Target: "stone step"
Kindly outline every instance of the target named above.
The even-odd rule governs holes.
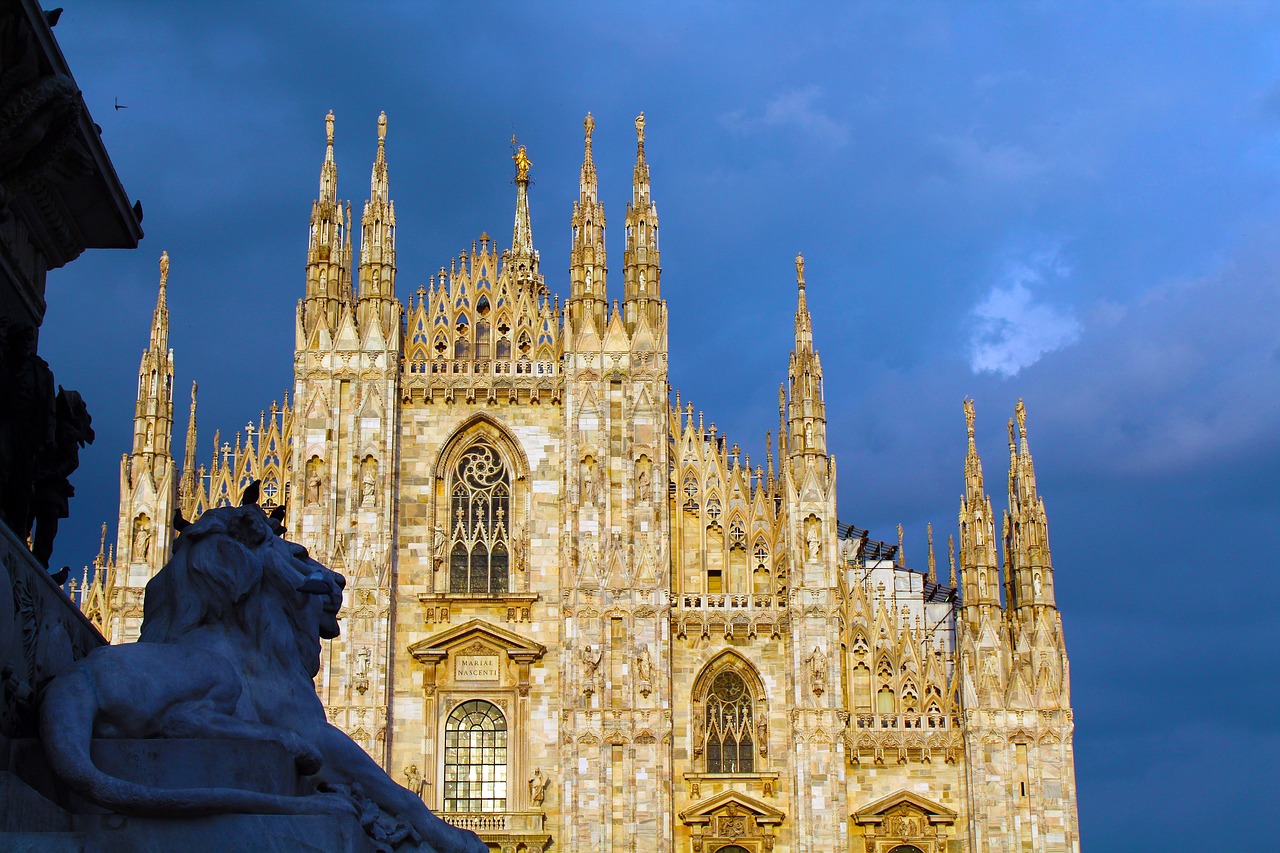
[[[34,833],[65,832],[71,830],[71,819],[69,813],[47,799],[11,771],[0,771],[0,820],[0,833]],[[0,850],[10,850],[4,844],[0,844]]]
[[[87,849],[85,836],[81,833],[69,832],[0,832],[0,849],[8,853],[86,853]]]
[[[239,853],[374,853],[374,849],[355,818],[323,815],[248,815],[240,814],[177,818],[140,818],[114,815],[78,815],[74,817],[74,827],[88,837],[85,853]]]
[[[141,740],[123,739],[94,739],[91,748],[92,761],[103,772],[121,779],[162,788],[224,787],[291,796],[302,793],[302,786],[291,755],[277,744],[261,741],[174,738]],[[41,743],[34,739],[18,739],[11,742],[8,760],[10,770],[47,799],[74,813],[99,813],[103,811],[67,790],[50,772]]]
[[[98,739],[93,741],[91,755],[96,766],[105,773],[125,780],[165,788],[224,787],[291,796],[301,793],[300,780],[291,755],[277,744],[263,741],[205,739]]]

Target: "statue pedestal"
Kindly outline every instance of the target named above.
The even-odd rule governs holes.
[[[373,853],[374,849],[355,818],[326,815],[265,815],[231,814],[175,818],[151,818],[115,814],[71,794],[48,773],[41,743],[33,738],[12,741],[6,761],[0,764],[0,851],[82,851],[86,853],[229,853],[281,853],[312,850],[330,853]],[[192,739],[94,740],[91,751],[96,767],[118,778],[162,788],[231,787],[291,797],[304,790],[290,754],[271,742]]]
[[[324,815],[255,815],[233,814],[192,818],[140,818],[115,815],[78,815],[73,817],[73,829],[85,838],[82,850],[88,853],[222,853],[293,853],[297,851],[315,851],[319,853],[375,853],[356,819]]]

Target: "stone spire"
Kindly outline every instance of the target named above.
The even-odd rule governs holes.
[[[932,524],[930,522],[927,526],[927,578],[930,582],[937,583],[936,561],[935,557]]]
[[[1035,607],[1054,608],[1053,571],[1048,539],[1047,516],[1043,499],[1038,494],[1035,471],[1027,437],[1025,405],[1020,399],[1015,406],[1015,419],[1009,422],[1011,460],[1009,480],[1009,507],[1005,523],[1005,548],[1010,607],[1020,610]]]
[[[396,266],[395,230],[396,224],[394,203],[389,196],[389,174],[385,151],[387,118],[384,111],[378,118],[377,148],[371,174],[370,195],[363,208],[359,271],[358,316],[361,333],[365,333],[373,320],[380,322],[384,339],[391,334]]]
[[[789,370],[790,387],[789,410],[789,441],[792,455],[803,454],[826,454],[825,429],[825,409],[822,386],[822,370],[819,357],[813,346],[812,321],[807,306],[803,256],[799,253],[795,259],[797,275],[798,303],[795,321],[795,347],[791,356]]]
[[[140,362],[132,451],[121,458],[120,509],[117,538],[120,576],[111,582],[118,587],[141,587],[168,558],[171,541],[169,527],[178,488],[172,449],[174,356],[168,345],[169,320],[167,306],[168,254],[160,257],[160,281],[149,341]],[[137,619],[123,638],[128,640],[136,639]]]
[[[526,146],[517,144],[515,136],[512,136],[512,143],[516,150],[512,158],[516,165],[516,176],[517,196],[512,244],[512,257],[531,257],[534,252],[528,194],[532,162],[528,156]]]
[[[170,262],[167,253],[163,251],[159,262],[160,274],[157,302],[153,315],[153,320],[151,330],[150,349],[160,352],[168,350],[168,333],[169,329],[167,303],[167,282]]]
[[[965,468],[965,493],[961,500],[959,517],[960,537],[960,567],[963,602],[966,608],[1000,606],[999,578],[993,517],[990,498],[985,492],[981,461],[976,450],[973,401],[966,398],[964,403],[968,440]]]
[[[180,507],[186,515],[197,489],[196,476],[197,414],[197,383],[193,381],[192,385],[188,427],[186,433],[184,463],[179,484]]]
[[[322,326],[331,333],[336,329],[341,310],[351,302],[351,269],[350,206],[344,207],[337,199],[337,168],[334,159],[334,116],[331,110],[326,117],[326,150],[321,170],[319,196],[313,203],[310,221],[305,299],[302,308],[302,332],[309,339],[318,326]]]
[[[513,135],[512,142],[514,150],[513,158],[516,168],[515,179],[517,190],[511,250],[504,253],[504,268],[512,275],[517,291],[531,290],[534,295],[541,295],[545,288],[539,274],[539,252],[534,248],[528,192],[532,164],[525,145],[519,145]]]
[[[168,457],[170,452],[172,409],[173,354],[168,345],[169,321],[167,306],[167,284],[170,262],[166,251],[159,259],[160,275],[157,300],[151,325],[149,346],[141,358],[135,416],[133,455]]]
[[[603,207],[598,198],[598,181],[592,155],[592,138],[595,126],[594,118],[588,113],[584,122],[585,138],[584,158],[581,170],[579,199],[574,203],[572,215],[572,239],[570,260],[571,294],[569,309],[570,318],[577,332],[586,320],[591,320],[598,332],[603,332],[607,307],[607,270],[605,244],[605,216]]]
[[[656,326],[661,296],[658,230],[658,213],[651,197],[650,174],[645,155],[645,118],[642,112],[635,120],[637,139],[637,156],[633,176],[633,198],[628,204],[626,214],[626,245],[624,255],[624,295],[628,328],[634,328],[641,312],[648,314],[650,324]]]

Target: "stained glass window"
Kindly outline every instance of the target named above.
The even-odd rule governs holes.
[[[754,771],[754,723],[751,695],[743,678],[738,673],[727,670],[716,675],[706,698],[705,743],[708,773],[748,773]]]
[[[457,593],[503,593],[508,591],[511,488],[510,477],[497,451],[487,444],[477,443],[466,451],[456,466],[451,491],[450,591]]]

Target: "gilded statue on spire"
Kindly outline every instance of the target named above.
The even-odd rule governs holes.
[[[162,285],[166,283],[169,271],[170,261],[167,251],[163,251],[159,261],[160,273],[160,280]]]
[[[804,259],[802,253],[798,253],[795,259],[795,262],[797,274],[797,281],[800,287],[803,288],[805,284],[804,273]]]
[[[973,440],[975,433],[974,425],[975,419],[975,415],[973,401],[972,399],[966,398],[963,403],[965,416],[967,425],[968,437]]]
[[[1017,421],[1018,429],[1020,437],[1025,439],[1026,435],[1026,416],[1024,403],[1020,397],[1015,405],[1015,414]]]
[[[643,145],[645,138],[644,130],[645,126],[645,119],[642,111],[635,120],[635,126],[637,134],[638,144]]]
[[[387,117],[385,111],[380,113],[378,121],[378,141],[380,146],[385,142],[387,127]]]
[[[528,156],[524,145],[518,145],[515,153],[512,159],[516,162],[517,172],[516,181],[528,181],[529,170],[532,164]],[[517,145],[515,136],[513,134],[512,139],[512,145]]]
[[[595,125],[594,118],[590,112],[588,112],[584,120],[585,140],[588,147],[591,143]]]
[[[332,146],[334,139],[334,127],[335,117],[333,111],[329,110],[325,118],[326,126],[326,132],[327,144]]]

